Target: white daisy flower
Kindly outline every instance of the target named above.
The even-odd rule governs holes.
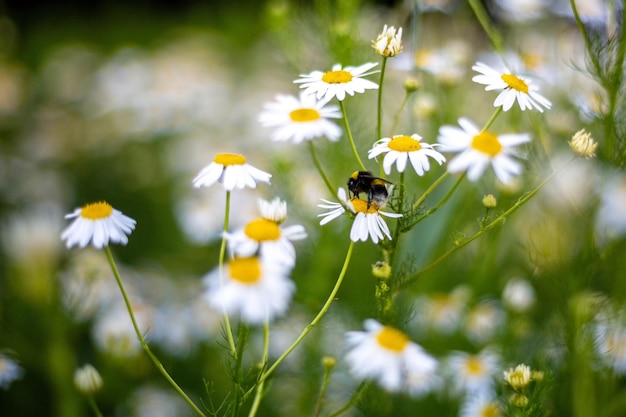
[[[287,309],[295,288],[294,284],[288,277],[286,268],[280,264],[263,259],[257,256],[235,258],[225,264],[223,273],[224,283],[220,282],[219,268],[205,277],[206,288],[205,299],[211,307],[219,311],[225,310],[229,315],[236,315],[249,324],[260,324],[284,313]]]
[[[258,181],[270,184],[271,174],[262,171],[246,163],[246,158],[240,154],[222,153],[217,153],[213,162],[201,170],[193,181],[194,187],[210,186],[217,182],[221,183],[227,191],[233,191],[235,188],[242,189],[246,187],[255,188]]]
[[[128,236],[134,229],[136,224],[135,220],[123,214],[104,201],[92,203],[77,209],[72,213],[65,215],[67,219],[76,218],[61,234],[61,239],[65,240],[68,248],[78,244],[81,248],[86,247],[90,242],[96,249],[100,249],[112,242],[126,245],[128,241]]]
[[[470,396],[466,397],[466,400],[461,407],[460,413],[460,417],[503,417],[504,414],[497,401],[494,400],[493,397],[481,395],[482,396]]]
[[[516,99],[522,111],[535,109],[543,113],[543,108],[550,109],[552,103],[537,92],[540,89],[527,78],[522,78],[510,73],[508,69],[502,72],[499,72],[483,63],[478,62],[471,68],[481,74],[473,77],[472,81],[486,86],[485,91],[498,90],[502,90],[496,98],[494,102],[494,107],[502,106],[503,111],[508,111],[513,105]]]
[[[396,167],[399,172],[404,172],[409,159],[416,173],[421,176],[430,169],[429,156],[433,159],[440,165],[447,160],[445,157],[434,149],[440,144],[431,145],[420,141],[422,138],[417,133],[410,136],[404,135],[396,135],[391,138],[383,138],[377,141],[372,148],[368,152],[368,158],[372,159],[384,153],[383,166],[384,171],[388,176],[391,172],[391,166],[396,162]]]
[[[258,252],[263,257],[270,257],[281,263],[291,267],[295,265],[295,250],[291,241],[303,239],[307,237],[307,233],[302,225],[294,225],[286,227],[280,227],[276,221],[262,217],[249,222],[242,230],[225,234],[229,248],[233,256],[252,256]]]
[[[269,201],[262,199],[258,199],[258,208],[261,215],[265,219],[273,221],[279,224],[285,221],[287,216],[287,205],[286,201],[282,200],[278,197],[271,201]]]
[[[304,88],[304,94],[308,95],[313,93],[318,100],[330,101],[334,96],[340,101],[344,101],[346,93],[352,96],[356,93],[363,93],[368,89],[378,89],[378,85],[371,81],[361,78],[361,77],[373,74],[378,71],[369,71],[378,63],[367,63],[357,67],[349,67],[342,68],[341,64],[335,64],[330,71],[314,71],[309,74],[301,74],[301,78],[294,81],[297,84],[301,84],[300,88]]]
[[[476,354],[470,354],[466,352],[455,352],[450,355],[446,362],[446,368],[451,380],[451,387],[455,394],[466,394],[472,396],[494,396],[495,383],[494,376],[500,375],[500,356],[492,350],[486,349]]]
[[[351,228],[350,239],[354,242],[367,241],[370,237],[375,244],[384,239],[384,238],[391,239],[390,230],[382,216],[394,218],[402,217],[402,214],[386,212],[381,211],[375,204],[371,204],[368,209],[368,201],[357,198],[346,200],[346,191],[342,188],[338,191],[338,195],[343,204],[337,203],[322,199],[325,203],[317,206],[323,208],[331,210],[318,216],[323,218],[319,225],[323,225],[341,216],[345,211],[344,206],[349,208],[356,215]]]
[[[435,387],[438,382],[436,374],[438,363],[436,359],[424,351],[422,347],[412,341],[403,332],[388,326],[384,326],[371,318],[364,322],[365,331],[351,331],[346,334],[347,343],[350,349],[346,356],[346,360],[350,368],[351,373],[357,378],[363,380],[374,380],[383,388],[392,392],[405,392],[417,396],[426,394]]]
[[[18,365],[16,361],[1,353],[0,354],[0,388],[8,389],[13,382],[18,379],[22,377],[24,372],[21,366]]]
[[[383,30],[378,36],[377,39],[372,41],[372,46],[379,55],[386,57],[394,57],[400,53],[403,49],[402,38],[402,30],[401,26],[397,31],[394,26],[387,27],[385,24]]]
[[[594,346],[596,353],[605,365],[610,366],[618,375],[626,375],[626,311],[623,310],[619,311],[603,311],[597,315],[592,327],[594,335]]]
[[[327,105],[328,101],[318,101],[314,95],[308,95],[301,93],[299,97],[287,95],[276,95],[276,101],[264,104],[265,111],[259,115],[259,122],[265,127],[276,128],[270,138],[275,141],[292,141],[297,144],[303,141],[310,140],[321,137],[326,137],[333,141],[338,140],[342,133],[341,129],[329,119],[337,119],[343,117],[338,107],[334,105]]]
[[[529,134],[510,134],[496,135],[488,131],[480,131],[478,127],[467,118],[460,118],[459,122],[460,128],[448,125],[440,127],[438,140],[444,147],[443,152],[461,152],[447,164],[448,172],[455,173],[466,171],[469,181],[475,181],[479,179],[488,165],[492,166],[497,177],[504,184],[510,183],[514,176],[521,174],[521,165],[511,157],[516,155],[514,147],[531,141]]]

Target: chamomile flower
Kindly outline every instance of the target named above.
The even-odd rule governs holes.
[[[504,415],[498,402],[489,396],[480,395],[482,396],[469,396],[463,404],[460,411],[460,417],[501,417]]]
[[[503,111],[508,111],[513,105],[516,100],[522,111],[535,109],[540,112],[543,112],[543,108],[550,109],[552,103],[537,92],[540,89],[527,78],[520,77],[511,73],[508,69],[502,72],[497,71],[483,63],[478,62],[471,68],[481,74],[471,78],[475,82],[484,85],[486,91],[496,90],[501,91],[494,101],[494,107],[502,106]]]
[[[224,264],[223,282],[220,282],[219,268],[212,272],[205,277],[206,286],[205,299],[212,308],[220,311],[224,310],[230,315],[238,316],[248,324],[260,324],[284,313],[287,309],[295,288],[294,283],[288,278],[288,269],[280,264],[258,256],[238,257]]]
[[[286,216],[286,204],[283,208],[280,200],[276,200],[272,203],[263,200],[261,207],[263,216],[250,222],[241,230],[225,235],[231,252],[235,256],[250,256],[259,251],[262,257],[271,257],[287,266],[293,266],[295,262],[295,250],[291,241],[303,239],[307,237],[306,231],[302,225],[294,225],[282,228],[279,221],[274,220],[275,218],[282,219]]]
[[[18,379],[22,377],[24,372],[21,366],[18,365],[16,361],[1,353],[0,354],[0,388],[8,389],[13,382]]]
[[[375,244],[384,239],[384,238],[391,239],[390,231],[388,226],[382,217],[383,216],[394,218],[402,217],[402,214],[386,212],[381,211],[375,204],[371,204],[368,209],[368,201],[357,198],[346,200],[346,193],[344,189],[340,189],[338,193],[339,198],[343,203],[337,203],[326,200],[322,200],[325,204],[318,205],[318,207],[331,210],[318,216],[323,218],[319,225],[323,225],[341,216],[345,211],[346,206],[356,215],[351,228],[350,239],[354,242],[367,241],[370,237]]]
[[[247,187],[252,188],[256,188],[257,182],[261,182],[270,183],[271,174],[262,171],[248,164],[245,157],[239,154],[223,153],[217,153],[212,163],[202,169],[193,181],[194,187],[210,186],[217,182],[221,183],[227,191],[233,191],[235,188],[240,189]]]
[[[438,363],[436,359],[424,351],[422,347],[411,341],[407,335],[392,327],[384,326],[371,318],[364,322],[365,331],[352,331],[347,333],[346,338],[349,350],[345,357],[351,372],[359,380],[374,380],[383,388],[392,392],[405,392],[417,396],[425,394],[434,388],[438,382],[436,374]]]
[[[276,128],[270,138],[275,141],[292,141],[297,144],[303,141],[310,140],[321,137],[326,137],[332,141],[338,140],[342,133],[341,129],[329,119],[335,119],[343,117],[338,107],[334,105],[328,105],[328,101],[318,101],[314,96],[301,93],[299,97],[288,95],[277,95],[275,102],[269,102],[264,105],[265,111],[259,115],[259,122],[265,127]]]
[[[448,171],[452,173],[467,171],[467,176],[470,181],[475,181],[479,179],[488,165],[492,166],[497,178],[504,184],[510,183],[515,175],[521,174],[521,165],[511,156],[516,156],[514,147],[531,141],[529,134],[510,134],[496,135],[488,131],[480,131],[478,127],[467,118],[462,118],[458,120],[461,128],[454,126],[442,126],[439,131],[438,142],[444,146],[441,150],[449,152],[461,152],[447,164]]]
[[[372,46],[379,55],[386,57],[394,57],[400,53],[403,49],[402,38],[402,29],[401,27],[396,31],[395,27],[384,25],[382,32],[377,37],[377,39],[372,41]]]
[[[490,396],[494,394],[494,376],[499,375],[500,369],[499,365],[500,359],[499,355],[493,351],[486,349],[476,354],[470,354],[466,352],[454,352],[448,358],[446,367],[452,383],[452,389],[457,394],[466,394],[472,396]]]
[[[133,219],[126,216],[106,202],[102,201],[89,204],[77,209],[72,213],[66,215],[65,218],[70,219],[76,219],[61,233],[61,239],[65,240],[68,248],[77,245],[84,249],[90,242],[97,250],[106,246],[111,242],[126,245],[128,241],[128,236],[134,229],[137,222]]]
[[[314,71],[309,74],[301,74],[301,78],[293,82],[300,85],[304,90],[304,94],[309,95],[314,95],[319,100],[329,101],[335,97],[340,101],[345,100],[346,93],[352,96],[356,93],[363,93],[368,89],[379,89],[377,84],[362,77],[375,73],[377,71],[369,71],[378,64],[376,63],[367,63],[357,67],[348,66],[342,68],[342,64],[335,64],[330,71]]]
[[[446,160],[444,156],[435,150],[435,147],[441,145],[437,144],[431,145],[421,141],[422,138],[417,133],[410,136],[404,135],[396,135],[391,138],[383,138],[377,141],[372,148],[368,152],[368,158],[372,159],[384,153],[383,166],[384,171],[388,176],[391,172],[391,167],[395,162],[398,172],[404,172],[408,159],[416,172],[420,177],[430,169],[429,157],[435,160],[439,165],[443,164]]]

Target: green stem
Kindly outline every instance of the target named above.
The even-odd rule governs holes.
[[[350,399],[347,404],[337,411],[327,416],[328,417],[336,417],[344,413],[354,406],[357,402],[362,393],[367,385],[367,382],[362,382],[354,393]]]
[[[409,97],[411,93],[407,91],[404,96],[403,100],[395,116],[394,117],[392,126],[391,131],[391,135],[395,135],[396,131],[399,121],[401,115],[408,102]]]
[[[521,197],[516,203],[489,223],[481,227],[481,229],[471,236],[463,240],[457,242],[440,256],[428,265],[423,268],[401,283],[395,288],[395,292],[397,292],[413,283],[418,279],[420,275],[440,264],[445,259],[453,253],[467,245],[489,231],[497,225],[505,221],[505,219],[525,204],[537,194],[557,173],[561,171],[575,159],[575,158],[565,163],[558,171],[554,171],[547,177],[535,188]]]
[[[276,369],[299,344],[305,337],[319,322],[326,314],[335,298],[345,276],[351,259],[355,243],[351,240],[343,266],[334,287],[325,303],[319,312],[315,317],[305,328],[298,337],[292,344],[274,363],[268,370],[263,373],[259,380],[260,383],[269,377]]]
[[[415,210],[419,208],[423,203],[428,196],[434,191],[434,189],[438,187],[445,178],[449,175],[449,171],[446,171],[424,191],[418,200],[413,204],[412,209]]]
[[[472,9],[483,29],[487,35],[490,39],[493,45],[495,50],[502,55],[504,53],[504,49],[502,39],[500,35],[491,22],[488,14],[484,7],[482,0],[469,0],[469,3]]]
[[[87,398],[90,405],[96,416],[97,417],[103,417],[103,415],[100,410],[95,400],[92,395],[88,395]]]
[[[314,164],[321,176],[326,186],[332,195],[336,195],[337,191],[333,186],[328,177],[324,171],[322,167],[316,151],[313,144],[313,141],[308,141],[308,145],[310,154]]]
[[[375,140],[381,139],[382,135],[382,103],[383,89],[384,79],[387,61],[389,57],[383,57],[381,68],[379,86],[378,90],[377,113],[377,136]]]
[[[320,390],[320,393],[317,400],[314,412],[314,417],[318,417],[320,414],[322,406],[330,380],[330,376],[332,371],[332,367],[324,366],[325,370],[322,383]]]
[[[137,324],[133,310],[115,262],[114,260],[109,246],[104,246],[106,255],[122,295],[130,317],[134,329],[143,349],[159,371],[177,392],[199,416],[206,417],[205,415],[193,402],[178,385],[168,373],[156,356],[152,353],[143,336]]]
[[[227,190],[226,197],[224,219],[222,239],[219,256],[219,276],[220,284],[223,284],[224,280],[224,264],[227,240],[226,239],[226,234],[229,228],[229,222],[230,204],[231,192]],[[229,316],[224,308],[223,315],[224,325],[227,338],[232,357],[237,359],[237,351],[229,318]]]
[[[262,358],[263,370],[267,366],[269,353],[269,319],[266,319],[263,329],[263,349]],[[254,417],[258,410],[261,400],[263,396],[263,392],[265,380],[260,380],[256,387],[256,393],[248,417]]]
[[[412,222],[408,228],[409,229],[415,226],[415,225],[434,213],[442,206],[446,203],[453,194],[464,179],[467,174],[463,173],[442,199],[434,206],[430,208],[422,215],[417,218]]]
[[[388,252],[387,250],[388,262],[391,265],[393,265],[393,260],[395,256],[397,244],[401,233],[400,223],[401,225],[400,218],[396,222],[396,227],[392,236],[392,247]],[[400,174],[398,182],[399,194],[399,202],[398,206],[401,213],[404,209],[405,189],[405,173],[403,170]]]
[[[482,129],[481,132],[483,132],[490,128],[490,127],[498,116],[502,111],[502,107],[497,107],[496,109],[490,118],[486,123]]]
[[[342,110],[343,118],[344,123],[349,142],[354,156],[361,170],[366,170],[366,169],[358,154],[349,124],[345,107],[343,101],[339,101],[341,110]]]

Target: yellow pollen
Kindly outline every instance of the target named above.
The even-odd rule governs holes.
[[[246,162],[246,158],[243,156],[238,154],[224,153],[217,153],[214,159],[214,162],[225,166],[234,165],[244,165]]]
[[[392,150],[400,152],[413,152],[422,149],[421,145],[419,141],[409,136],[403,135],[401,136],[397,136],[393,137],[391,141],[388,143],[388,147]]]
[[[465,367],[469,375],[478,375],[482,374],[484,369],[483,364],[480,358],[479,357],[471,356],[467,361]]]
[[[263,218],[258,219],[254,220],[247,224],[244,230],[245,233],[249,238],[258,242],[267,241],[278,240],[281,236],[281,232],[279,227],[277,223]]]
[[[352,74],[346,71],[342,70],[336,71],[329,71],[324,73],[321,80],[329,84],[341,84],[350,82],[353,78]]]
[[[383,347],[389,350],[396,352],[402,352],[405,348],[409,342],[409,338],[405,334],[400,331],[396,329],[391,327],[385,326],[379,332],[376,337],[378,344]]]
[[[511,74],[502,74],[501,79],[506,83],[507,83],[509,87],[513,89],[527,94],[529,89],[527,84],[521,79]]]
[[[376,213],[378,212],[378,208],[374,203],[373,201],[368,210],[367,205],[367,201],[358,198],[354,198],[350,200],[350,201],[354,209],[357,213],[361,212],[367,214]]]
[[[487,131],[483,131],[473,137],[471,147],[478,151],[493,157],[497,156],[502,150],[502,146],[498,140],[497,136]]]
[[[244,284],[254,284],[260,280],[261,276],[261,265],[258,257],[249,257],[245,258],[235,258],[228,263],[230,278]]]
[[[92,203],[82,207],[80,215],[82,217],[91,220],[97,220],[110,217],[113,210],[112,206],[102,200],[101,202]]]
[[[320,119],[320,113],[316,109],[310,108],[300,108],[295,110],[291,111],[289,115],[291,120],[295,122],[308,122],[315,121]]]

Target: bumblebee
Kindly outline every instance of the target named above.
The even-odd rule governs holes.
[[[372,204],[379,209],[386,205],[388,198],[388,192],[386,184],[394,184],[389,181],[375,176],[369,171],[355,171],[348,180],[347,185],[351,197],[359,197],[359,193],[368,193],[367,206],[368,210]]]

